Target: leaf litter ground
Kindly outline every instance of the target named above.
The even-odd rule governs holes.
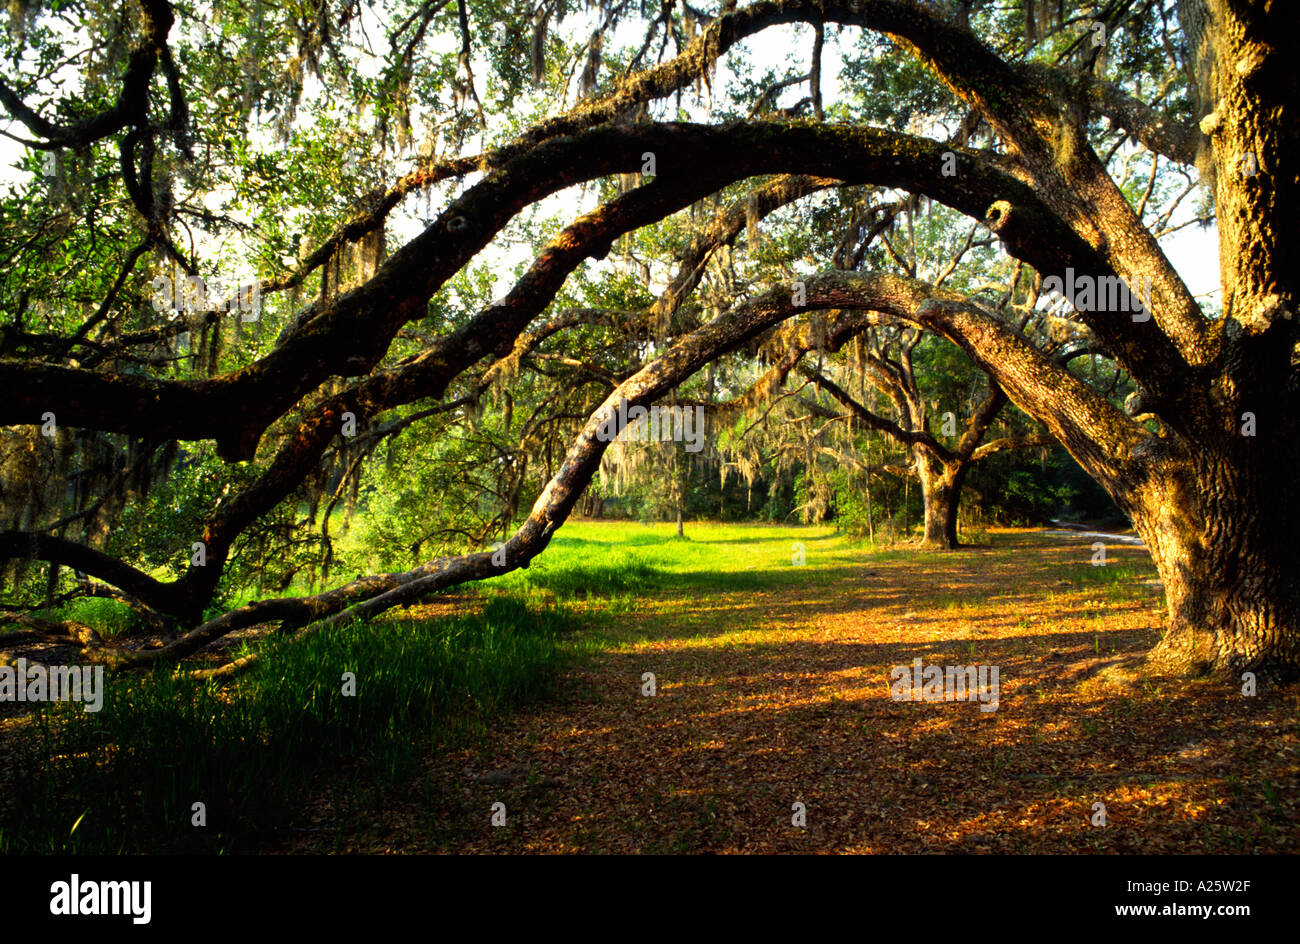
[[[950,552],[857,549],[822,531],[802,568],[793,567],[789,548],[808,530],[752,528],[748,544],[700,529],[693,550],[732,562],[759,547],[744,582],[720,572],[713,588],[707,570],[681,573],[678,586],[647,591],[620,608],[598,598],[567,604],[586,613],[605,645],[561,680],[558,697],[495,722],[474,744],[435,751],[415,777],[341,832],[330,796],[320,796],[281,851],[572,853],[1116,853],[1295,852],[1300,844],[1296,790],[1300,777],[1300,693],[1292,686],[1250,697],[1222,682],[1146,678],[1139,659],[1158,639],[1164,603],[1144,549],[1110,544],[1105,568],[1091,568],[1092,544],[1019,531],[995,531],[991,545]],[[926,665],[998,665],[1000,706],[985,713],[976,702],[896,702],[889,698],[889,670],[920,656]],[[493,804],[505,804],[505,826],[492,826]],[[655,674],[657,694],[642,695],[644,673]],[[601,534],[601,523],[579,523],[580,534]],[[795,803],[804,804],[806,826],[794,826]]]

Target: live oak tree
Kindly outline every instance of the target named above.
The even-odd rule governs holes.
[[[1051,438],[1025,430],[984,441],[1008,402],[1004,391],[985,373],[974,371],[981,378],[961,392],[958,379],[972,372],[962,355],[948,356],[947,346],[914,325],[879,317],[853,338],[851,362],[840,367],[841,383],[831,379],[835,360],[824,366],[801,363],[797,371],[848,411],[848,417],[908,448],[923,503],[922,544],[951,550],[959,546],[957,525],[963,482],[974,464],[1007,449],[1050,444]],[[924,268],[933,270],[930,284],[940,288],[960,267],[968,270],[963,282],[991,285],[997,269],[977,259],[993,240],[977,237],[975,224],[960,233],[943,212],[918,213],[918,197],[910,197],[855,206],[834,254],[835,269],[873,269],[891,262],[913,278]],[[1021,286],[1022,269],[1015,266],[997,309],[1004,317],[1013,316],[1022,335],[1032,335],[1054,321],[1066,327],[1067,337],[1038,339],[1037,346],[1045,353],[1062,353],[1070,359],[1088,351],[1087,345],[1069,345],[1068,333],[1079,327],[1037,310],[1035,286]],[[868,387],[880,394],[888,405],[885,410],[864,401]],[[807,350],[809,337],[806,331],[798,336]],[[854,379],[861,391],[854,397]]]
[[[541,552],[595,473],[606,445],[597,433],[620,398],[644,406],[789,319],[827,311],[830,321],[885,316],[943,336],[964,350],[1024,412],[1041,422],[1127,513],[1150,550],[1168,596],[1167,630],[1151,661],[1161,671],[1295,674],[1300,593],[1288,570],[1295,527],[1296,272],[1289,233],[1297,190],[1296,78],[1281,45],[1297,28],[1295,6],[1267,0],[1065,3],[1047,18],[1036,3],[769,0],[710,12],[682,2],[647,9],[601,0],[576,40],[547,30],[565,4],[407,3],[382,7],[377,76],[355,68],[368,7],[357,3],[223,7],[214,32],[163,0],[139,0],[109,14],[67,3],[45,14],[33,3],[8,36],[0,100],[50,196],[10,196],[0,421],[37,448],[62,449],[70,429],[79,455],[118,454],[60,518],[7,511],[0,555],[74,569],[185,629],[171,644],[143,653],[100,648],[97,657],[124,666],[181,658],[238,627],[275,621],[293,628],[361,617],[526,563]],[[663,273],[640,325],[658,342],[580,426],[525,517],[500,550],[437,557],[405,571],[367,574],[309,596],[266,596],[234,609],[209,608],[245,534],[306,493],[325,467],[347,473],[347,423],[365,432],[431,410],[419,423],[477,402],[494,371],[572,328],[551,306],[582,265],[606,257],[615,241],[730,189],[792,177],[919,194],[980,222],[1041,287],[1061,285],[1091,343],[1137,385],[1130,413],[997,310],[986,293],[940,287],[896,269],[775,272],[746,286],[723,311],[682,311],[699,281],[689,263]],[[213,467],[192,533],[166,535],[185,556],[192,540],[204,550],[170,580],[93,530],[121,502],[124,481],[167,471],[166,443]],[[1202,308],[1167,259],[1157,237],[1171,222],[1113,171],[1135,149],[1166,170],[1198,166],[1211,189],[1220,242],[1221,312]],[[267,311],[264,333],[232,349],[241,320],[211,310],[160,324],[147,305],[148,274],[200,272],[196,235],[248,238]],[[505,294],[475,298],[473,260],[523,212],[570,187],[616,178],[624,186],[548,233]],[[718,93],[717,61],[739,61],[748,38],[803,23],[808,65],[758,77],[750,107],[710,120],[670,120],[674,96],[695,85],[705,100]],[[826,35],[840,28],[875,45],[852,77],[898,121],[872,121],[827,101],[823,71]],[[645,43],[617,50],[612,28],[640,18]],[[419,231],[398,246],[396,217],[423,201]],[[281,149],[253,146],[258,120],[279,129]],[[51,458],[50,507],[72,473]],[[1140,310],[1118,305],[1120,280],[1140,290]],[[723,218],[695,253],[727,243]],[[82,63],[80,85],[56,82],[71,61]],[[395,170],[392,153],[409,154],[414,169]],[[300,105],[315,120],[294,124]]]
[[[870,349],[863,355],[863,371],[874,385],[893,405],[896,419],[892,420],[868,408],[842,386],[809,367],[803,371],[849,410],[850,415],[895,440],[908,446],[922,496],[924,513],[921,543],[927,546],[951,549],[958,547],[958,513],[963,483],[973,464],[1006,449],[1051,443],[1050,438],[1039,436],[1007,436],[982,442],[1007,401],[1005,393],[994,382],[969,414],[958,420],[957,411],[948,411],[944,417],[932,417],[921,392],[912,356],[923,334],[915,328]],[[891,347],[898,352],[895,360]]]
[[[950,343],[880,314],[836,321],[828,334],[825,313],[813,312],[710,365],[704,383],[715,448],[702,457],[726,479],[731,472],[751,486],[764,473],[776,491],[787,471],[797,476],[802,520],[820,521],[831,513],[844,484],[832,485],[820,457],[841,469],[847,464],[862,466],[862,431],[878,431],[911,452],[912,472],[889,463],[863,471],[916,476],[923,501],[923,545],[958,548],[957,517],[963,482],[972,465],[1008,449],[1054,443],[1050,437],[1007,426],[997,439],[983,441],[1007,402],[1004,392]],[[775,267],[792,274],[794,264],[868,270],[894,261],[908,275],[932,268],[934,284],[941,285],[960,268],[968,284],[997,278],[989,236],[977,238],[978,225],[929,205],[919,213],[917,197],[897,198],[874,187],[842,188],[811,220],[795,213],[761,228],[755,224],[786,209],[785,202],[824,190],[828,182],[779,180],[733,203],[722,203],[707,227],[683,225],[697,238],[708,233],[720,236],[693,296],[700,306],[724,307]],[[601,480],[613,452],[616,483],[632,478],[645,482],[638,501],[650,505],[656,488],[680,514],[682,458],[677,449],[620,445],[606,453]],[[1016,265],[998,310],[1015,318],[1022,333],[1042,332],[1048,324],[1065,334],[1036,341],[1041,350],[1073,358],[1092,351],[1082,326],[1036,309],[1037,293]],[[625,365],[602,370],[572,359],[566,383],[604,382],[594,406],[615,386],[612,373],[631,374]],[[642,258],[654,258],[653,247],[620,249],[625,237],[610,254],[633,270]],[[881,392],[885,406],[854,399],[849,387]],[[932,417],[926,399],[939,395],[955,410]],[[809,225],[824,232],[834,219],[830,238],[808,237]],[[744,379],[745,369],[763,365],[750,382]],[[807,393],[812,384],[821,397]]]

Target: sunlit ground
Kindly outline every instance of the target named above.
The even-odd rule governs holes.
[[[984,546],[949,554],[853,545],[829,529],[687,525],[688,541],[674,541],[672,527],[577,521],[565,526],[541,561],[501,582],[541,597],[557,595],[583,612],[601,649],[565,679],[560,700],[525,710],[494,726],[484,744],[431,757],[422,775],[346,836],[335,835],[326,797],[298,830],[304,849],[327,840],[330,848],[376,851],[651,852],[1204,852],[1296,851],[1299,756],[1296,689],[1243,698],[1240,690],[1209,682],[1131,681],[1134,659],[1158,640],[1162,601],[1154,570],[1143,549],[1111,544],[1104,567],[1092,566],[1092,544],[1022,531],[993,531]],[[927,665],[998,666],[999,707],[982,713],[980,703],[891,701],[889,671],[918,657]],[[437,603],[430,610],[479,605],[468,595]],[[495,802],[505,803],[506,826],[490,825]],[[804,805],[806,827],[792,825],[796,802]],[[643,695],[645,673],[654,673],[656,695]],[[623,587],[630,571],[645,591]]]

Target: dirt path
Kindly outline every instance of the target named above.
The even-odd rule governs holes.
[[[380,852],[1107,852],[1296,851],[1300,758],[1295,689],[1254,698],[1209,683],[1153,682],[1122,686],[1097,670],[1145,651],[1156,641],[1160,600],[1142,550],[1113,546],[1111,560],[1128,566],[1127,586],[1092,581],[1078,571],[1079,550],[1062,541],[1025,535],[1012,546],[944,554],[906,554],[810,573],[807,585],[709,595],[659,594],[616,630],[618,644],[566,679],[562,697],[502,722],[476,749],[441,753],[387,809],[339,844],[342,849]],[[975,703],[891,701],[889,671],[920,656],[925,665],[996,665],[1001,688],[996,712]],[[506,825],[491,825],[493,803],[505,804]],[[656,695],[643,695],[643,673],[655,674]],[[792,825],[796,802],[804,805],[806,827]],[[1096,803],[1105,803],[1106,825],[1094,825]]]

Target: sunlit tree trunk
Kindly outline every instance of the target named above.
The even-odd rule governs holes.
[[[1224,444],[1238,456],[1225,455],[1225,449],[1207,449],[1180,468],[1168,467],[1129,497],[1134,525],[1146,543],[1164,586],[1167,606],[1166,632],[1151,655],[1151,663],[1161,670],[1183,674],[1258,671],[1281,677],[1295,674],[1300,667],[1300,583],[1296,581],[1296,536],[1300,523],[1293,479],[1283,470],[1295,470],[1295,444],[1273,443],[1279,450],[1264,461],[1247,459],[1241,453],[1257,447],[1244,436],[1242,444]]]
[[[916,452],[915,465],[923,495],[924,511],[924,530],[922,540],[922,546],[954,550],[960,546],[957,530],[957,520],[962,485],[969,464],[963,462],[943,463],[926,454],[919,446]]]

